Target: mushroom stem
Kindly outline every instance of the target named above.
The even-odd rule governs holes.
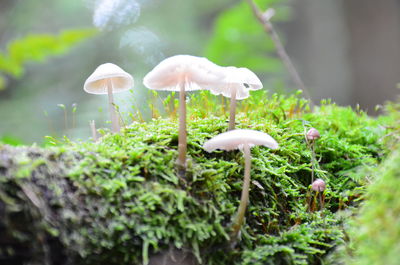
[[[312,139],[311,144],[312,160],[312,166],[311,179],[311,183],[315,182],[314,181],[314,177],[315,165],[316,156],[315,158],[315,151],[314,142]]]
[[[320,191],[322,192],[319,192],[320,208],[321,212],[322,211],[324,207],[324,201],[325,197],[324,195],[324,191]]]
[[[114,103],[113,96],[113,91],[112,93],[113,87],[111,79],[108,79],[107,82],[107,87],[108,99],[110,115],[112,126],[112,131],[116,133],[117,133],[120,131],[120,127],[118,117]]]
[[[251,161],[251,157],[250,148],[248,144],[244,144],[243,149],[245,160],[245,171],[243,183],[243,187],[241,197],[241,199],[237,214],[232,226],[233,229],[231,238],[232,240],[236,239],[244,220],[244,217],[246,210],[249,198],[250,176]]]
[[[186,170],[186,159],[187,143],[186,120],[186,101],[185,82],[181,82],[180,84],[179,101],[179,125],[178,148],[178,159],[177,163],[179,168],[179,174],[184,177]]]
[[[235,129],[235,121],[236,103],[236,97],[237,89],[233,88],[231,93],[230,104],[230,113],[229,126],[228,130],[232,130]]]
[[[97,142],[98,138],[97,137],[97,133],[95,124],[95,120],[91,120],[90,122],[89,120],[89,124],[91,129],[92,137],[94,142]]]

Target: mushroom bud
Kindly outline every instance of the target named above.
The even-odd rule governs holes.
[[[91,74],[85,82],[84,86],[84,90],[88,93],[93,94],[108,94],[109,110],[111,116],[112,130],[114,132],[120,132],[120,127],[119,120],[114,103],[113,94],[114,93],[120,92],[128,90],[133,87],[134,81],[132,76],[124,71],[118,66],[114,64],[110,63],[106,63],[97,67],[95,71]]]
[[[276,150],[279,147],[277,142],[272,137],[266,133],[253,130],[236,129],[223,133],[216,136],[204,143],[203,147],[207,152],[211,152],[217,149],[227,150],[226,151],[238,149],[243,151],[245,159],[245,171],[242,191],[240,203],[236,217],[233,223],[232,239],[236,238],[243,222],[249,196],[250,177],[251,157],[250,148],[256,145],[262,145]]]
[[[326,186],[325,182],[321,179],[316,179],[312,184],[311,189],[314,191],[318,192],[319,200],[319,207],[321,211],[324,207],[325,196],[323,193],[323,192],[326,188]]]
[[[312,141],[313,141],[320,138],[320,134],[318,130],[314,128],[310,128],[306,134],[306,136],[307,140]]]
[[[322,192],[325,190],[326,186],[325,182],[321,179],[317,179],[312,183],[312,187],[311,187],[313,191]]]

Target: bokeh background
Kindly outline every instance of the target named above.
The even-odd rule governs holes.
[[[83,83],[98,65],[107,62],[115,63],[134,76],[135,84],[133,90],[115,95],[124,122],[129,123],[137,117],[138,113],[146,119],[150,118],[150,105],[152,94],[142,85],[142,77],[163,59],[176,54],[188,54],[206,57],[218,64],[225,66],[247,67],[257,73],[268,92],[293,93],[296,89],[284,67],[276,55],[273,43],[257,21],[245,1],[221,0],[212,1],[170,0],[0,0],[0,141],[16,144],[45,144],[45,135],[87,140],[90,134],[89,120],[95,120],[98,127],[108,127],[107,97],[87,94],[83,90]],[[309,0],[258,0],[258,5],[264,10],[270,7],[277,9],[272,21],[315,103],[326,97],[341,105],[359,106],[372,115],[379,113],[379,105],[396,97],[399,91],[396,87],[400,79],[400,0],[341,0],[331,1]]]

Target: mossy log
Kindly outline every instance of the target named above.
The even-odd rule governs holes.
[[[366,114],[328,104],[316,109],[313,113],[295,113],[292,106],[298,104],[293,100],[292,104],[281,104],[282,108],[268,109],[250,115],[238,114],[238,128],[249,128],[267,132],[279,142],[280,148],[276,151],[261,147],[252,148],[252,160],[250,201],[240,239],[233,246],[229,241],[230,225],[239,204],[243,172],[243,158],[240,151],[207,153],[201,148],[204,141],[227,129],[226,119],[211,116],[192,119],[188,126],[188,169],[184,179],[177,176],[175,166],[177,155],[177,125],[174,119],[159,119],[146,123],[134,123],[118,134],[105,134],[98,143],[82,142],[68,142],[61,146],[49,148],[0,146],[0,264],[149,264],[158,264],[161,259],[169,259],[168,264],[319,264],[344,238],[341,216],[336,213],[342,209],[357,206],[357,198],[363,195],[365,180],[358,172],[361,167],[377,165],[386,152],[379,139],[387,132],[382,126],[383,121],[370,118]],[[304,139],[304,130],[310,126],[317,128],[322,135],[315,146],[318,163],[315,167],[315,175],[327,182],[325,209],[317,212],[310,202],[315,202],[315,195],[310,191],[311,165],[311,153]]]

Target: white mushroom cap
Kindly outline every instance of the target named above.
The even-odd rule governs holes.
[[[218,95],[222,94],[224,96],[230,98],[232,93],[232,89],[236,89],[236,99],[241,100],[249,97],[250,95],[249,90],[260,90],[263,86],[261,82],[257,76],[253,72],[246,68],[228,67],[224,67],[224,71],[226,76],[223,80],[216,83],[209,87],[211,93]]]
[[[84,90],[88,93],[95,94],[107,94],[107,81],[110,79],[112,83],[113,93],[118,92],[129,90],[133,86],[134,82],[133,77],[118,66],[114,64],[110,63],[106,63],[97,67],[95,71],[91,74],[85,82],[84,86]]]
[[[279,147],[278,144],[269,134],[258,131],[245,129],[238,129],[225,132],[220,134],[216,136],[204,143],[203,147],[207,152],[211,152],[217,149],[225,150],[227,151],[231,150],[238,149],[242,150],[244,145],[247,144],[251,147],[258,145],[262,145],[268,147],[272,149],[276,149]]]
[[[147,88],[157,90],[176,91],[180,91],[179,84],[185,82],[185,91],[190,91],[204,89],[205,86],[210,86],[208,85],[224,78],[225,74],[223,73],[222,68],[205,58],[188,55],[177,55],[168,58],[159,63],[157,66],[144,77],[143,83]]]

